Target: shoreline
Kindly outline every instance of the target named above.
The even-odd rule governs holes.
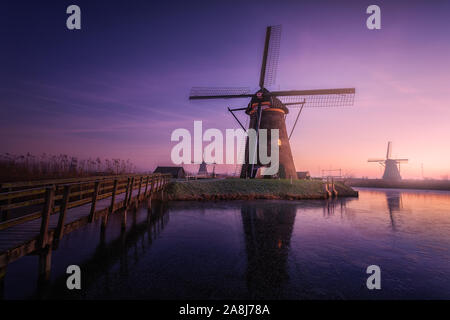
[[[352,187],[378,188],[381,189],[398,189],[421,190],[450,191],[450,181],[444,180],[411,180],[391,181],[387,181],[380,179],[352,179],[348,181],[347,180],[347,184]]]
[[[312,200],[325,199],[330,198],[325,190],[325,182],[314,180],[294,180],[291,185],[290,180],[280,180],[258,179],[247,180],[241,179],[209,179],[207,180],[201,180],[179,181],[172,182],[167,186],[166,193],[167,199],[171,201],[204,201],[227,200],[255,200],[259,199],[270,200]],[[350,187],[340,183],[336,183],[335,187],[339,197],[358,197],[358,192]]]

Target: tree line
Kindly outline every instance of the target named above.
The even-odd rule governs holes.
[[[46,178],[56,178],[85,176],[136,173],[136,166],[130,160],[116,159],[101,159],[100,157],[94,158],[83,159],[65,154],[52,155],[44,153],[40,155],[34,155],[30,153],[20,155],[7,153],[2,153],[0,156],[0,181],[23,180]]]

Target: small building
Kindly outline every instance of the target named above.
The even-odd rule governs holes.
[[[183,167],[167,166],[158,166],[154,171],[153,173],[167,174],[171,174],[172,176],[172,178],[184,179],[186,176],[186,174]]]
[[[297,172],[297,175],[298,179],[310,180],[311,178],[309,171],[300,171],[302,172]]]

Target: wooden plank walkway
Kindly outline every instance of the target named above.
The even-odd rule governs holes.
[[[100,180],[96,179],[90,180],[85,179],[77,184],[71,181],[69,185],[55,182],[50,188],[47,184],[45,193],[39,192],[44,199],[45,205],[39,218],[32,218],[37,214],[21,217],[13,223],[6,222],[6,227],[0,230],[0,282],[4,276],[8,264],[28,254],[36,253],[42,256],[43,264],[42,272],[44,279],[50,264],[51,250],[57,248],[59,242],[64,235],[98,219],[102,219],[102,229],[107,225],[108,215],[121,210],[126,214],[126,210],[136,207],[143,201],[151,198],[158,194],[163,198],[163,191],[169,180],[169,175],[156,175],[115,177],[108,179],[103,178]],[[64,188],[64,195],[56,196],[54,190],[56,184]],[[27,189],[24,191],[20,189],[20,193],[36,194],[36,189]],[[17,191],[10,193],[12,197],[17,197]],[[55,206],[56,200],[60,201],[59,206]],[[128,181],[121,185],[119,181]],[[7,208],[11,207],[9,199]],[[80,200],[83,195],[89,196]],[[87,190],[82,191],[85,185]],[[31,202],[18,202],[26,204]],[[5,193],[0,193],[5,198]],[[76,192],[71,192],[74,188]]]
[[[35,219],[0,231],[0,254],[18,246],[27,241],[40,235],[41,219]],[[69,224],[84,217],[88,217],[90,210],[91,204],[85,204],[68,210],[66,214],[66,223]],[[97,210],[100,211],[110,207],[111,197],[97,201]],[[56,229],[58,222],[58,215],[51,215],[49,222],[49,229]],[[125,199],[125,194],[123,193],[117,196],[117,207],[124,207],[118,204]],[[133,193],[133,199],[137,196],[138,191],[136,189]]]

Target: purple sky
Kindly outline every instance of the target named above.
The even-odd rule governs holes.
[[[247,100],[223,100],[191,103],[187,99],[191,86],[250,86],[256,92],[266,25],[283,24],[279,69],[275,89],[302,89],[355,87],[357,91],[355,107],[346,108],[309,109],[304,112],[291,140],[297,170],[308,170],[317,175],[320,169],[340,168],[357,176],[366,175],[374,177],[380,175],[379,166],[367,162],[367,158],[384,156],[388,139],[394,142],[393,156],[410,158],[410,163],[401,167],[403,176],[410,178],[420,177],[422,162],[425,175],[437,178],[450,173],[450,107],[450,39],[450,1],[444,1],[214,1],[11,1],[7,0],[0,12],[0,152],[21,153],[63,153],[83,157],[130,158],[140,169],[150,169],[159,164],[170,164],[171,132],[177,128],[193,129],[193,120],[203,120],[204,128],[236,128],[237,124],[226,110],[226,106],[246,106]],[[82,13],[82,31],[70,31],[65,28],[66,8],[71,4],[80,5]],[[382,30],[366,29],[366,9],[371,3],[381,6]],[[289,115],[288,131],[295,116]]]

